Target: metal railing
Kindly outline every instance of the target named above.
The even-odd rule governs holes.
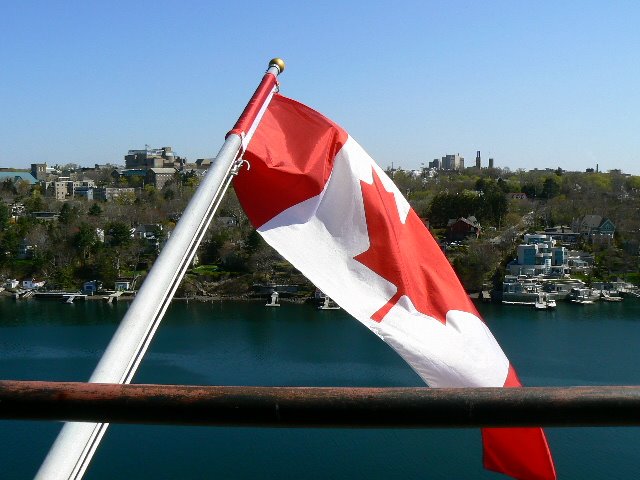
[[[640,386],[542,387],[510,388],[344,388],[322,387],[250,387],[75,383],[67,382],[0,381],[0,419],[58,420],[88,422],[226,426],[368,428],[498,427],[527,426],[640,426]]]

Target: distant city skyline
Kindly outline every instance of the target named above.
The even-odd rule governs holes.
[[[541,167],[535,166],[528,168],[521,167],[515,168],[509,165],[501,165],[495,162],[495,158],[482,156],[480,167],[483,169],[490,168],[490,160],[493,160],[494,167],[500,169],[508,169],[511,171],[522,169],[526,171],[533,170],[556,170],[559,168],[565,171],[570,171],[585,172],[589,170],[597,171],[600,173],[606,173],[612,170],[621,170],[612,168],[604,170],[597,164],[593,167],[589,166],[578,170],[567,169],[561,165]],[[128,169],[126,158],[130,156],[131,152],[140,151],[144,151],[144,148],[140,149],[128,149],[127,154],[123,154],[119,160],[100,162],[86,163],[82,163],[70,161],[47,163],[42,163],[48,167],[53,167],[57,165],[63,166],[69,164],[75,164],[81,167],[92,167],[99,165],[111,164],[123,167]],[[418,165],[407,166],[400,163],[383,164],[379,162],[380,166],[384,168],[392,168],[406,170],[420,170],[424,168],[432,168],[431,164],[433,160],[426,162],[422,162]],[[457,153],[455,154],[447,154],[442,157],[435,157],[434,160],[440,161],[445,157],[460,157],[463,161],[464,169],[470,169],[477,168],[476,162],[477,158],[473,158],[474,164],[468,163],[464,165],[465,155]],[[0,165],[0,169],[31,170],[35,163],[32,162],[27,165]],[[196,163],[196,160],[210,160],[210,157],[200,157],[196,158],[183,158],[188,164]],[[162,150],[165,148],[171,149],[171,146],[160,148],[146,144],[145,146],[153,150]],[[440,167],[443,170],[458,170],[459,168]],[[623,174],[636,174],[622,170]]]
[[[288,64],[280,79],[282,93],[313,107],[344,127],[383,167],[393,164],[411,170],[445,155],[460,153],[471,165],[479,149],[485,166],[490,156],[501,169],[561,168],[574,171],[619,169],[640,176],[640,94],[638,90],[640,33],[636,27],[640,4],[597,1],[572,2],[450,1],[402,1],[392,4],[359,1],[306,4],[286,0],[273,4],[247,1],[241,6],[200,1],[68,2],[61,4],[30,0],[3,5],[0,89],[0,167],[29,168],[30,163],[76,163],[82,165],[122,163],[127,150],[170,145],[189,161],[214,156],[256,86],[270,58],[280,55]]]

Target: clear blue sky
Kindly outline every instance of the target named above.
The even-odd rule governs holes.
[[[84,1],[5,1],[0,8],[0,167],[27,167],[31,162],[66,163],[122,163],[127,149],[169,145],[190,160],[214,155],[256,86],[270,58],[280,55],[287,63],[287,71],[281,76],[282,92],[313,107],[344,126],[382,166],[415,167],[448,153],[461,153],[470,164],[481,149],[484,162],[491,155],[498,166],[511,168],[558,167],[580,171],[598,164],[603,171],[617,167],[628,173],[640,174],[640,3],[635,1],[400,1],[249,2],[177,1]]]

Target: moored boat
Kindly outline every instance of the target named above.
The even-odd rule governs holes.
[[[587,288],[572,288],[570,295],[570,300],[572,303],[583,304],[593,304],[595,300],[599,299],[599,293],[595,298],[591,289]]]

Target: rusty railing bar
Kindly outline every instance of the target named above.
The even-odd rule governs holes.
[[[17,381],[0,381],[0,419],[56,420],[90,422],[224,426],[368,428],[498,427],[505,426],[640,426],[640,386],[614,386],[432,389],[423,387],[411,388],[258,387],[159,385],[129,385],[59,382]]]

